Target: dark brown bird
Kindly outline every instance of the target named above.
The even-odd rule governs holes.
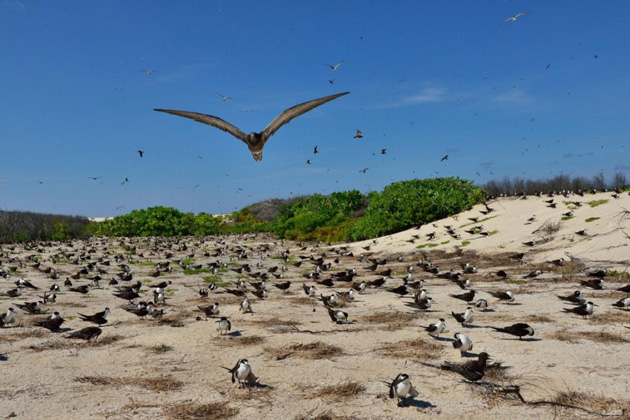
[[[98,337],[102,334],[102,329],[98,327],[87,327],[69,334],[66,338],[77,339],[81,339],[89,341],[93,339],[96,341]]]
[[[457,295],[451,294],[450,296],[457,299],[462,300],[469,303],[473,301],[475,297],[475,293],[477,293],[473,290],[469,290],[471,291],[461,294]]]
[[[235,126],[217,117],[209,115],[193,112],[162,109],[153,109],[156,111],[163,112],[195,120],[195,121],[210,125],[227,132],[245,143],[248,147],[255,161],[261,161],[263,148],[266,143],[272,135],[284,125],[288,123],[295,118],[325,103],[350,93],[349,91],[320,98],[300,104],[285,110],[279,115],[260,133],[254,132],[246,134]]]
[[[456,372],[468,380],[474,382],[481,380],[484,376],[486,367],[487,360],[489,359],[489,355],[485,352],[481,352],[478,357],[478,360],[474,361],[470,361],[460,365],[454,364],[447,362],[441,367],[443,370]]]
[[[291,284],[291,282],[289,281],[285,281],[287,282],[277,284],[273,284],[273,286],[281,290],[286,291],[288,290]]]

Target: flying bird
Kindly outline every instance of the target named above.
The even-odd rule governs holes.
[[[128,178],[126,176],[125,180],[120,184],[123,185],[124,185],[129,182]]]
[[[363,138],[362,131],[358,129],[356,131],[356,135],[352,138]]]
[[[365,174],[369,168],[365,168],[361,170],[359,170],[360,173],[364,173]]]
[[[143,156],[144,152],[143,150],[139,150],[137,151],[141,159]]]
[[[279,115],[260,133],[254,132],[246,134],[233,125],[217,117],[209,115],[193,112],[162,109],[155,109],[153,110],[192,119],[199,122],[213,126],[227,132],[247,144],[250,151],[255,161],[261,161],[263,148],[266,143],[272,135],[284,125],[288,123],[295,118],[325,103],[350,93],[351,92],[345,92],[320,98],[300,104],[285,110]]]
[[[318,154],[319,153],[318,148],[318,146],[315,146],[313,152],[314,154]]]
[[[220,96],[222,101],[225,102],[229,99],[235,99],[231,97],[226,95],[220,94],[222,93],[215,92],[216,94]]]
[[[514,22],[521,17],[532,13],[530,12],[521,12],[515,15],[516,16],[509,17],[499,24],[499,26],[511,21],[515,21]]]
[[[345,61],[341,61],[334,65],[324,64],[325,66],[329,67],[334,71],[336,71],[344,62]]]
[[[441,162],[447,160],[448,160],[449,155],[448,154],[444,156],[443,156],[440,161]]]
[[[157,71],[149,69],[144,69],[146,70],[142,70],[139,72],[143,72],[147,74],[147,75],[151,75],[155,73],[156,71],[157,73]]]
[[[88,178],[93,180],[96,181],[102,178],[103,177],[99,176],[97,177],[88,177]]]

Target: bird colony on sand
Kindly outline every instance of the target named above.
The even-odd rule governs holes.
[[[344,333],[352,334],[354,343],[367,342],[367,352],[380,355],[370,362],[376,373],[363,372],[362,380],[388,386],[380,392],[404,406],[411,405],[431,409],[434,396],[423,384],[428,376],[445,375],[442,380],[455,384],[460,380],[476,386],[500,386],[486,378],[489,370],[504,375],[525,362],[521,354],[534,355],[549,339],[540,336],[540,329],[549,330],[549,324],[593,326],[599,331],[608,324],[629,323],[630,289],[626,275],[609,280],[612,273],[601,267],[589,267],[572,260],[556,259],[543,264],[527,262],[537,251],[523,243],[524,251],[489,257],[476,253],[415,250],[401,253],[371,252],[371,246],[296,243],[258,234],[197,238],[99,238],[62,242],[44,242],[2,246],[0,253],[1,290],[0,347],[3,363],[19,365],[25,351],[46,347],[46,341],[32,344],[24,351],[12,344],[11,334],[20,333],[20,338],[32,340],[55,338],[56,345],[96,350],[107,345],[107,336],[124,337],[141,323],[143,334],[172,336],[174,344],[191,336],[212,346],[230,342],[231,351],[214,351],[212,364],[203,363],[218,376],[222,366],[231,375],[225,378],[245,389],[273,392],[291,377],[271,374],[269,364],[289,369],[302,350],[315,348],[323,342],[309,342],[310,335],[341,343]],[[246,341],[255,337],[271,345],[293,341],[276,351],[266,345],[254,352]],[[327,360],[352,359],[350,349],[340,349]],[[390,335],[399,330],[414,341],[394,342]],[[389,379],[378,365],[393,356]],[[545,362],[534,357],[527,369],[544,369]],[[375,329],[377,334],[362,338],[361,333]],[[593,318],[599,315],[613,319],[610,323]],[[492,204],[484,204],[481,211],[492,212]],[[435,354],[422,355],[421,349],[434,349]],[[402,350],[404,363],[394,362]],[[331,381],[328,373],[317,380]],[[545,301],[543,306],[535,306],[538,299]],[[478,231],[462,235],[479,236]]]

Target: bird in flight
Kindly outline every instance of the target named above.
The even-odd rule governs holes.
[[[335,71],[345,62],[343,61],[341,61],[336,64],[333,65],[325,64],[324,65],[331,68],[334,72]]]
[[[222,101],[225,102],[229,99],[234,99],[231,97],[226,95],[220,94],[222,93],[215,92],[216,94],[220,96]]]
[[[126,176],[125,180],[120,184],[123,185],[124,185],[129,182],[128,178]]]
[[[439,161],[441,162],[447,160],[448,160],[449,155],[448,154],[444,156],[443,156],[441,160]]]
[[[96,181],[102,178],[103,177],[99,176],[97,177],[88,177],[88,178],[93,180]]]
[[[364,173],[365,174],[369,168],[365,168],[361,170],[359,170],[360,173]]]
[[[143,156],[144,152],[143,150],[139,150],[137,151],[141,159]]]
[[[311,163],[310,159],[306,161],[307,165],[310,165]]]
[[[387,151],[387,149],[381,149],[381,155],[385,155]]]
[[[356,135],[352,138],[363,138],[363,136],[361,130],[357,129],[356,131]]]
[[[531,12],[521,12],[513,16],[506,19],[498,25],[500,26],[508,22],[513,21],[515,22],[516,20],[525,15],[531,14]]]
[[[141,70],[141,72],[143,72],[147,74],[147,75],[151,75],[155,73],[157,71],[149,69],[144,69],[146,70]]]
[[[335,79],[330,79],[328,80],[329,84],[333,85],[335,81]]]
[[[320,98],[300,104],[285,110],[267,125],[267,127],[261,132],[254,132],[246,134],[235,126],[217,117],[209,115],[193,112],[162,109],[155,109],[153,110],[192,119],[199,122],[213,126],[229,133],[238,139],[246,143],[255,161],[261,161],[263,148],[266,143],[272,135],[284,125],[288,123],[295,118],[325,103],[350,93],[351,92],[344,92]]]
[[[314,149],[313,153],[316,154],[318,154],[319,153],[318,148],[318,146],[315,146]]]

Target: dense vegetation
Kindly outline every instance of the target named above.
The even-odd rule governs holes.
[[[505,177],[504,179],[490,181],[483,187],[490,196],[499,196],[503,194],[513,195],[514,194],[524,194],[532,195],[539,192],[546,193],[553,191],[559,192],[564,190],[569,191],[587,190],[619,189],[624,189],[628,185],[625,173],[617,172],[610,181],[607,181],[603,173],[600,173],[591,178],[579,177],[572,177],[568,175],[559,175],[549,179],[529,180]]]
[[[86,228],[90,223],[87,218],[79,216],[69,216],[17,211],[4,211],[0,210],[0,243],[26,242],[37,240],[64,240],[84,237],[87,235]]]
[[[582,189],[626,188],[627,184],[624,174],[618,172],[608,183],[602,173],[591,179],[561,175],[545,180],[504,179],[487,183],[484,189],[475,186],[469,181],[456,178],[443,178],[403,181],[390,184],[381,191],[365,195],[356,190],[335,193],[326,196],[319,194],[288,199],[272,199],[253,204],[224,218],[205,213],[193,214],[166,207],[154,207],[138,210],[98,223],[89,223],[88,219],[76,216],[62,216],[22,212],[0,211],[0,243],[40,240],[63,240],[93,235],[116,236],[198,236],[231,233],[270,232],[281,238],[329,241],[353,241],[377,237],[428,223],[467,210],[491,196]]]

